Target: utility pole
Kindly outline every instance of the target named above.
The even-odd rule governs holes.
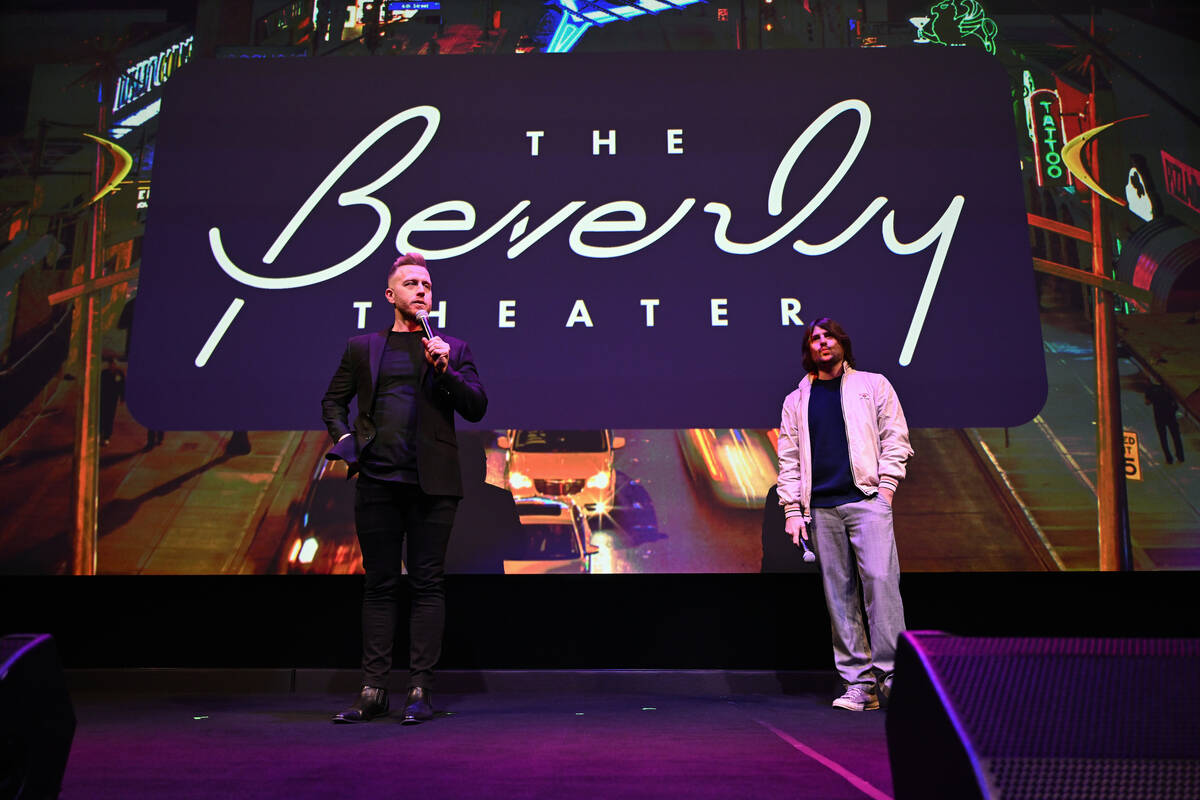
[[[1092,290],[1094,312],[1093,317],[1097,396],[1097,482],[1099,569],[1103,571],[1131,570],[1122,436],[1123,432],[1116,350],[1116,332],[1112,294],[1095,285]],[[1090,198],[1092,269],[1094,275],[1107,278],[1107,259],[1102,232],[1101,196],[1093,191]],[[1087,126],[1090,131],[1097,127],[1097,99],[1095,58],[1089,61],[1090,93],[1087,111]],[[1090,172],[1098,183],[1100,166],[1098,141],[1090,141]]]
[[[97,293],[89,292],[78,297],[76,309],[81,339],[81,360],[79,380],[79,393],[72,479],[74,522],[70,571],[73,575],[95,575],[97,570],[99,441],[99,398],[101,353],[100,302]],[[92,202],[89,254],[85,270],[84,283],[94,281],[101,277],[103,265],[105,218],[105,199],[101,196]],[[96,135],[107,136],[108,104],[111,98],[111,76],[100,76],[101,87]],[[93,181],[93,195],[98,195],[104,184],[104,167],[105,149],[97,143]]]
[[[745,0],[739,0],[739,18],[737,26],[736,47],[737,50],[742,50],[744,46],[745,31],[746,25],[746,21]]]

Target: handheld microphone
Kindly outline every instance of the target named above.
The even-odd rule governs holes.
[[[430,324],[427,311],[419,310],[416,313],[416,318],[421,324],[427,338],[432,339],[435,335]]]
[[[805,564],[813,564],[817,559],[817,554],[813,552],[809,548],[809,543],[800,538],[800,547],[804,547],[804,555],[802,555]]]
[[[816,561],[816,554],[811,550],[807,541],[802,536],[799,541],[801,546],[803,549],[803,553],[802,558],[804,562],[809,563]]]
[[[427,339],[433,339],[435,334],[429,321],[428,313],[422,309],[417,311],[415,316],[422,326]],[[448,356],[443,355],[435,363],[435,367],[444,362],[448,362]],[[446,368],[443,366],[437,368],[440,370]]]

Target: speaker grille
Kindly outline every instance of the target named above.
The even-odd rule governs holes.
[[[1133,800],[1195,800],[1200,782],[1200,761],[1153,759],[1088,759],[1013,758],[1009,759],[985,759],[983,763],[997,787],[1002,787],[1004,800]]]
[[[961,638],[926,632],[913,635],[996,791],[1004,798],[1200,798],[1200,640],[1032,639]]]

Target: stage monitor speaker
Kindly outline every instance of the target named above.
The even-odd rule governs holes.
[[[1180,800],[1200,798],[1200,640],[1071,639],[958,637],[932,631],[911,631],[901,635],[886,725],[895,800],[931,800],[935,798],[1003,800]]]
[[[47,634],[15,634],[0,637],[0,797],[28,800],[58,797],[76,725],[73,707],[69,697],[53,637]]]

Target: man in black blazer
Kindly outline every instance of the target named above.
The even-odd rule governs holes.
[[[389,268],[385,295],[395,312],[391,329],[351,338],[322,402],[324,422],[336,443],[326,457],[346,459],[351,476],[357,473],[355,521],[366,573],[363,600],[363,687],[352,707],[335,715],[334,722],[360,722],[389,713],[387,689],[397,617],[402,547],[407,539],[407,565],[411,591],[409,687],[404,708],[404,723],[417,723],[433,718],[431,691],[434,666],[440,654],[445,615],[444,570],[446,549],[457,506],[463,492],[454,424],[454,412],[473,422],[482,419],[488,403],[468,344],[451,336],[426,336],[420,317],[432,307],[432,283],[422,254],[408,252]],[[350,399],[357,398],[358,409],[353,428],[348,425]]]

